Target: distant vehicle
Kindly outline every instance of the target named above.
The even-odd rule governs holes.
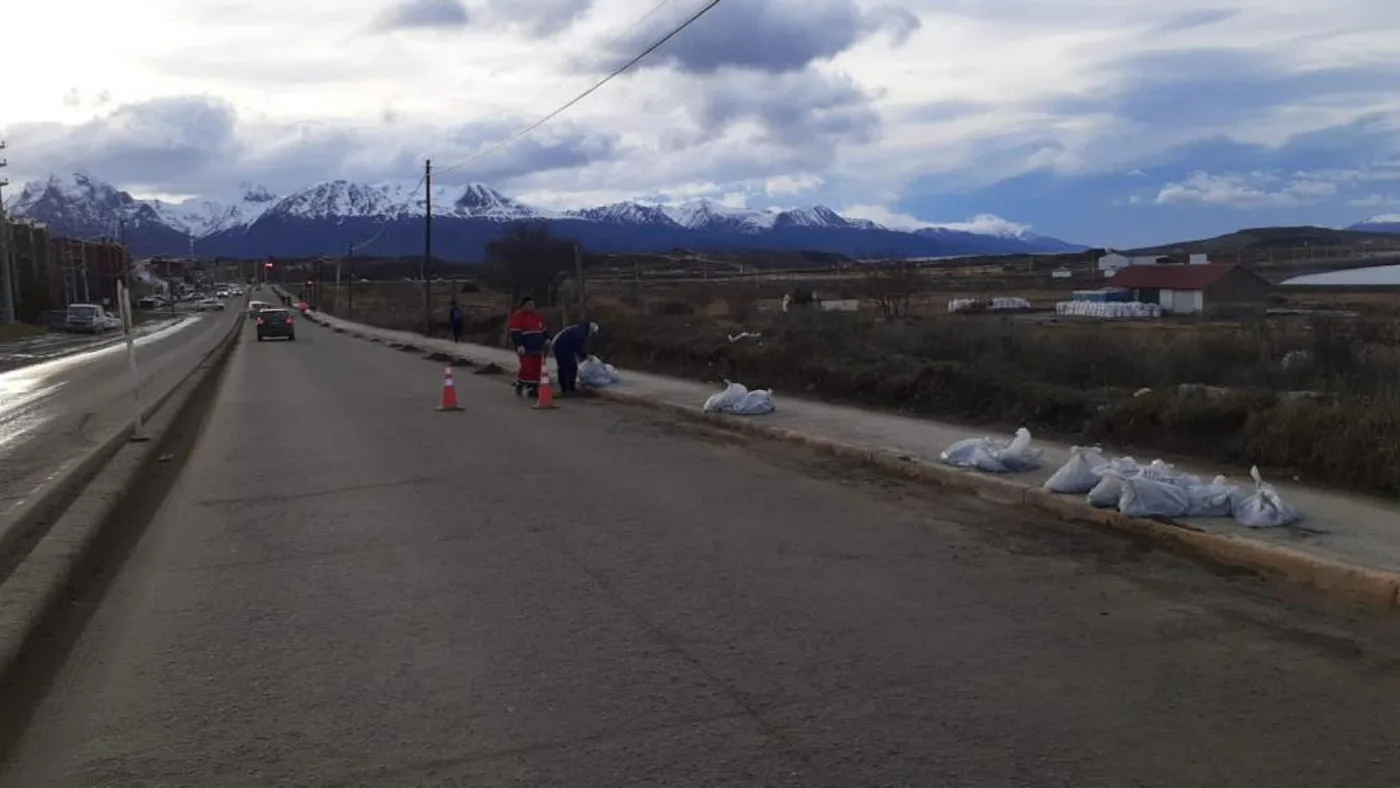
[[[91,333],[98,334],[120,329],[122,324],[120,320],[107,313],[103,307],[95,304],[69,304],[66,313],[65,326],[68,330],[83,333]]]
[[[215,297],[219,299],[226,299],[230,297],[230,291],[226,290],[219,290],[215,292]]]
[[[249,301],[247,308],[249,319],[255,318],[263,310],[272,306],[264,301]]]
[[[289,340],[295,341],[294,319],[291,310],[276,308],[266,308],[259,312],[255,319],[257,338],[260,342],[269,337],[284,337]]]
[[[221,311],[225,309],[225,304],[216,298],[205,298],[196,305],[196,310],[200,312],[209,311]]]

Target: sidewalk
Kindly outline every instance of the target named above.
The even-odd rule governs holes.
[[[1133,519],[1089,507],[1080,496],[1056,496],[1038,491],[1046,479],[1068,459],[1070,446],[1035,439],[1034,446],[1043,451],[1045,465],[1037,471],[1007,477],[950,469],[937,459],[941,451],[958,440],[989,434],[984,430],[789,397],[775,392],[776,413],[755,417],[714,417],[745,422],[754,429],[807,436],[813,444],[837,444],[879,457],[884,465],[907,465],[911,475],[929,476],[971,487],[984,487],[1020,498],[1022,502],[1066,516],[1141,532],[1149,528],[1177,532],[1168,538],[1230,562],[1278,570],[1314,585],[1335,586],[1339,579],[1297,577],[1300,572],[1318,572],[1317,567],[1299,569],[1297,564],[1330,563],[1327,573],[1384,573],[1395,577],[1346,581],[1370,589],[1353,595],[1371,596],[1389,594],[1391,607],[1400,588],[1400,504],[1313,489],[1266,477],[1305,517],[1293,527],[1248,529],[1227,518],[1188,518],[1171,525],[1136,520],[1130,523],[1109,522]],[[698,414],[705,399],[721,386],[620,369],[623,382],[603,390]],[[512,351],[371,327],[313,313],[312,319],[355,333],[513,369],[517,359]],[[1177,468],[1209,479],[1222,472],[1248,493],[1254,488],[1247,469],[1188,464]],[[1264,562],[1228,559],[1241,553],[1269,553]],[[1118,455],[1111,446],[1104,449],[1109,457]],[[1202,539],[1199,535],[1213,535],[1224,539]],[[1144,465],[1154,457],[1138,456]]]

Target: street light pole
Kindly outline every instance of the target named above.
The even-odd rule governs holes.
[[[424,253],[422,267],[422,275],[424,282],[424,297],[423,308],[424,336],[430,336],[432,325],[431,319],[432,311],[431,259],[432,255],[432,199],[431,160],[425,160],[425,172],[424,176],[425,190],[425,198]]]
[[[15,272],[9,251],[9,228],[4,209],[3,193],[0,193],[0,325],[10,325],[17,321],[15,305]],[[0,175],[0,191],[9,184],[8,179]],[[7,167],[7,160],[0,156],[0,168]],[[7,147],[5,141],[0,141],[0,152]]]

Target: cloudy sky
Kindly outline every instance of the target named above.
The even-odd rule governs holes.
[[[533,135],[490,156],[451,169],[571,98],[705,3],[701,0],[556,0],[123,0],[49,0],[6,7],[4,48],[7,74],[0,114],[12,183],[81,169],[141,196],[225,195],[250,182],[283,194],[325,179],[381,180],[417,177],[426,156],[444,169],[439,182],[482,181],[533,204],[562,208],[627,199],[674,201],[703,196],[751,206],[822,204],[892,224],[1019,223],[1068,240],[1124,245],[1199,236],[1262,224],[1309,223],[1339,226],[1400,210],[1400,6],[1396,0],[890,0],[725,0],[632,73],[614,81]]]

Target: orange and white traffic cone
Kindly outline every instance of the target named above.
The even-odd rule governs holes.
[[[554,393],[549,375],[547,363],[543,363],[541,367],[537,401],[533,408],[538,409],[554,409],[558,407],[554,400]]]
[[[446,366],[441,397],[441,403],[437,410],[442,411],[458,411],[462,410],[459,404],[454,382],[453,369],[451,366]]]

